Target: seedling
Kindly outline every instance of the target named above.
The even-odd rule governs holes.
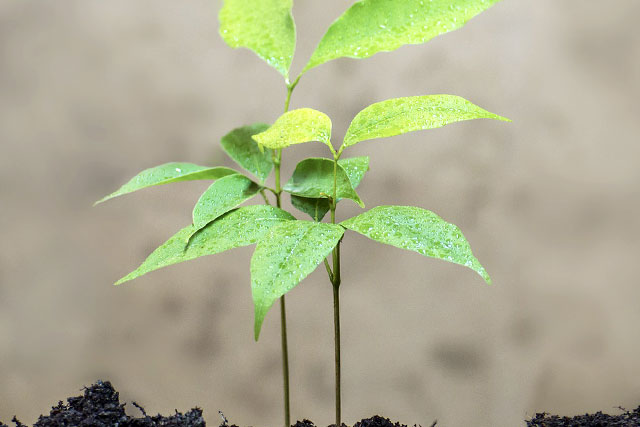
[[[243,246],[257,244],[250,265],[252,294],[255,308],[254,334],[257,341],[266,315],[276,300],[280,300],[284,393],[285,427],[290,425],[288,360],[285,295],[320,265],[324,264],[333,288],[335,355],[335,426],[341,426],[339,289],[341,284],[340,244],[346,231],[357,232],[375,241],[465,266],[475,271],[489,284],[491,278],[474,256],[466,239],[458,228],[425,209],[409,206],[379,206],[336,224],[336,209],[342,200],[348,199],[364,208],[364,203],[355,191],[369,168],[369,157],[342,157],[346,149],[363,141],[394,136],[414,131],[437,128],[459,121],[484,118],[508,121],[459,97],[450,95],[430,95],[391,99],[370,105],[356,115],[337,150],[332,142],[331,119],[323,113],[306,107],[288,111],[292,93],[305,72],[326,62],[343,57],[366,58],[383,51],[391,51],[404,45],[424,43],[440,34],[457,29],[499,0],[362,0],[355,3],[331,25],[301,73],[293,81],[288,77],[297,39],[292,14],[292,0],[225,0],[219,15],[221,37],[232,47],[247,47],[283,75],[286,86],[284,113],[271,126],[260,123],[236,128],[221,138],[222,149],[252,178],[237,170],[224,167],[208,167],[187,163],[168,163],[145,170],[99,202],[151,186],[191,180],[214,180],[193,208],[193,223],[179,231],[150,255],[139,267],[115,283],[120,284],[162,267]],[[308,158],[298,163],[292,176],[282,185],[281,173],[282,151],[294,145],[309,142],[325,143],[330,155],[326,158]],[[288,193],[295,208],[311,217],[311,221],[298,219],[281,208],[283,192]],[[238,207],[259,194],[266,204]],[[265,183],[273,170],[276,186],[270,187]]]

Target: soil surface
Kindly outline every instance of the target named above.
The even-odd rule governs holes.
[[[184,414],[176,410],[175,414],[167,417],[159,415],[153,416],[147,415],[143,407],[134,402],[131,404],[141,411],[143,416],[138,418],[129,416],[125,412],[125,404],[119,402],[119,394],[108,381],[100,381],[85,389],[83,396],[69,397],[65,405],[61,400],[56,407],[52,408],[48,416],[41,415],[33,427],[87,426],[104,427],[149,427],[153,426],[170,427],[205,427],[206,423],[203,418],[201,409],[195,408]],[[640,426],[640,406],[633,411],[628,411],[621,408],[624,412],[620,415],[610,415],[600,412],[572,417],[561,417],[544,413],[539,413],[526,423],[528,427],[602,427],[609,426],[632,427]],[[353,427],[409,427],[377,415],[355,423]],[[305,420],[296,422],[292,427],[316,427],[313,421]],[[234,424],[230,425],[223,415],[223,422],[219,427],[239,427]],[[12,420],[16,427],[27,427],[15,417]],[[434,421],[429,427],[435,427],[438,421]],[[8,426],[0,421],[0,427]],[[344,424],[340,427],[348,427]]]
[[[85,426],[106,427],[148,427],[152,426],[175,427],[202,427],[206,425],[202,415],[202,409],[195,408],[184,414],[177,412],[172,416],[166,417],[160,415],[148,416],[142,407],[133,403],[142,413],[144,417],[138,418],[131,417],[126,414],[124,409],[125,405],[119,402],[119,394],[108,381],[98,381],[97,383],[85,389],[83,396],[69,397],[66,405],[61,401],[53,408],[48,416],[41,415],[33,427]],[[12,421],[18,427],[27,427],[18,420],[15,416]],[[8,427],[6,426],[0,421],[0,427]]]
[[[603,427],[607,426],[630,427],[640,426],[640,406],[631,412],[623,409],[624,413],[620,415],[610,415],[599,412],[592,414],[588,414],[572,417],[561,417],[556,415],[552,415],[544,413],[539,413],[533,418],[527,422],[527,427]]]

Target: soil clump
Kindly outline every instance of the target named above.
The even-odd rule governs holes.
[[[545,413],[539,413],[533,418],[527,422],[527,427],[635,427],[640,426],[640,406],[632,411],[628,411],[622,408],[623,413],[619,415],[611,415],[605,414],[600,411],[594,414],[588,414],[571,417],[566,416],[562,417]]]

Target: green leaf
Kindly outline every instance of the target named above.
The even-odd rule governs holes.
[[[216,254],[234,248],[254,244],[266,234],[271,227],[284,221],[294,220],[293,216],[286,212],[275,207],[264,205],[253,205],[234,210],[222,216],[204,228],[194,235],[189,246],[185,248],[185,241],[196,231],[192,225],[181,230],[153,252],[137,269],[118,281],[116,285],[132,280],[145,274],[163,267],[194,259],[202,256]]]
[[[510,120],[487,111],[458,96],[448,95],[427,95],[392,99],[372,104],[357,114],[350,124],[344,139],[342,149],[364,140],[394,136],[413,131],[437,128],[452,123],[467,120],[486,118],[506,121]]]
[[[321,221],[330,209],[330,201],[326,198],[312,198],[297,196],[292,194],[291,199],[292,205],[300,211],[309,215],[316,221]],[[365,173],[369,170],[369,157],[364,156],[360,157],[339,159],[338,164],[344,168],[354,190],[358,186]]]
[[[357,188],[365,174],[369,169],[369,156],[360,156],[362,157],[345,158],[338,160],[338,164],[343,167],[348,176],[353,188]]]
[[[292,176],[283,188],[284,191],[299,196],[310,198],[329,198],[333,197],[334,182],[334,162],[326,158],[309,158],[300,162],[296,167]],[[336,186],[338,199],[350,199],[354,201],[363,208],[364,204],[353,188],[351,181],[342,166],[339,163],[336,170]]]
[[[130,180],[116,191],[97,201],[94,205],[101,203],[109,199],[145,188],[152,186],[167,184],[177,182],[195,180],[215,180],[231,174],[237,174],[238,172],[232,169],[224,167],[209,167],[199,166],[191,163],[177,162],[168,163],[144,170]]]
[[[224,0],[224,4],[219,14],[220,26],[220,34],[226,43],[233,48],[244,47],[251,49],[261,58],[277,70],[288,80],[288,71],[290,67],[295,49],[296,40],[295,25],[291,14],[292,0]]]
[[[221,140],[222,149],[240,166],[257,177],[262,183],[272,170],[273,166],[271,150],[265,150],[261,151],[252,136],[262,132],[268,129],[269,125],[261,123],[255,124],[238,128],[225,135]]]
[[[355,231],[379,242],[414,251],[426,256],[437,258],[465,266],[473,270],[483,277],[486,282],[490,284],[491,280],[488,274],[472,253],[469,244],[457,226],[446,222],[432,212],[414,206],[378,206],[364,213],[342,222],[341,225],[348,229]]]
[[[244,202],[253,197],[258,193],[261,187],[250,179],[240,174],[235,174],[223,178],[213,183],[201,196],[194,208],[193,213],[193,224],[196,231],[202,228],[223,214],[235,208]]]
[[[265,147],[273,149],[279,149],[287,147],[291,145],[315,141],[322,142],[330,146],[331,127],[332,127],[330,118],[324,113],[308,108],[304,108],[289,111],[280,116],[272,126],[267,130],[252,137],[259,144]]]
[[[291,194],[291,202],[294,207],[300,211],[309,215],[315,221],[320,222],[330,209],[330,203],[328,198],[311,198],[298,196]]]
[[[255,307],[255,338],[257,341],[265,315],[276,300],[292,289],[318,266],[337,244],[345,231],[340,225],[296,220],[284,222],[274,226],[269,231],[258,243],[252,258],[250,267],[253,299]]]
[[[357,2],[332,24],[320,42],[303,72],[331,60],[342,57],[359,58],[367,58],[379,52],[391,51],[407,44],[422,44],[436,36],[459,28],[476,15],[489,8],[500,0],[362,0]]]

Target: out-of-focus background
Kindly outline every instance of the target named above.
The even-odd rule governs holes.
[[[505,0],[458,30],[426,43],[363,60],[340,59],[306,73],[294,94],[291,107],[313,107],[331,115],[338,143],[352,117],[369,103],[400,96],[446,93],[462,96],[514,122],[473,121],[390,139],[361,143],[348,154],[371,156],[371,169],[358,190],[367,205],[421,205],[460,226],[495,283],[490,287],[469,269],[381,245],[351,233],[345,238],[342,296],[344,419],[348,424],[377,412],[408,424],[455,426],[515,426],[538,411],[572,414],[640,405],[640,283],[637,268],[640,251],[640,2],[620,0],[606,4],[573,0]],[[268,315],[260,342],[252,338],[253,313],[248,269],[251,247],[167,268],[117,288],[110,284],[136,267],[157,246],[190,221],[191,207],[209,183],[193,182],[153,188],[94,207],[93,203],[143,169],[173,160],[232,166],[219,147],[219,138],[234,127],[258,121],[272,122],[281,113],[285,91],[280,75],[247,50],[230,50],[216,33],[219,2],[154,0],[4,0],[0,1],[0,416],[6,422],[15,414],[28,424],[59,401],[99,378],[111,380],[126,401],[136,400],[151,413],[201,406],[210,425],[219,423],[218,409],[238,425],[275,426],[282,421],[279,323],[276,309]],[[293,418],[330,424],[333,414],[332,290],[321,267],[288,295]],[[299,72],[328,26],[352,1],[300,1],[294,7],[299,39],[292,73]],[[285,176],[306,155],[326,155],[320,143],[288,149],[284,157]],[[360,212],[354,204],[343,202],[339,220]]]

